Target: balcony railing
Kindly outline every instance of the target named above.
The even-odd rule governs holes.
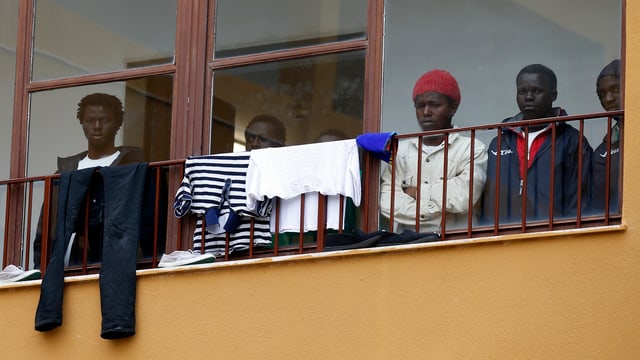
[[[604,209],[593,211],[590,194],[592,189],[582,185],[591,184],[591,173],[583,168],[582,160],[593,155],[582,153],[586,134],[599,141],[604,137],[606,154],[611,154],[615,146],[612,141],[612,124],[623,117],[623,111],[476,126],[392,136],[390,164],[379,162],[390,171],[390,189],[398,189],[396,185],[406,179],[398,179],[396,175],[400,162],[399,143],[414,139],[421,145],[426,137],[437,135],[443,136],[447,141],[454,136],[465,136],[470,142],[467,167],[468,184],[463,197],[466,201],[463,221],[453,228],[447,218],[460,215],[450,211],[441,212],[436,231],[440,233],[440,241],[468,238],[476,238],[506,234],[581,228],[616,224],[620,223],[622,197],[605,190],[612,187],[614,181],[619,181],[619,194],[622,190],[622,171],[612,164],[611,156],[605,156],[605,173],[610,175],[604,178]],[[504,155],[500,151],[495,158],[495,174],[476,174],[477,148],[494,140],[500,150],[507,128],[519,127],[523,130],[525,144],[531,132],[528,128],[543,124],[550,124],[551,152],[549,168],[549,197],[544,218],[536,218],[527,213],[527,189],[533,183],[526,174],[521,180],[520,199],[523,209],[517,221],[501,221],[501,192],[495,190],[505,183],[500,171]],[[3,250],[3,265],[14,263],[29,269],[39,262],[43,274],[46,269],[55,232],[55,201],[59,174],[0,181],[0,194],[5,196],[1,221],[4,225]],[[150,163],[145,197],[147,204],[143,221],[147,223],[147,230],[141,235],[138,265],[139,269],[156,267],[163,253],[175,249],[189,249],[194,247],[195,216],[175,217],[172,210],[174,198],[184,172],[185,159]],[[328,233],[349,231],[344,222],[346,207],[341,200],[338,229],[327,229],[327,196],[320,195],[318,203],[317,232],[282,233],[277,230],[271,235],[271,246],[249,247],[243,252],[231,252],[228,233],[224,252],[216,261],[222,261],[318,252],[324,251],[324,240]],[[388,197],[388,205],[380,201],[380,175],[376,161],[365,151],[361,151],[363,201],[358,210],[356,227],[366,233],[385,228],[391,230],[398,219],[397,207],[399,192],[391,191]],[[562,216],[554,203],[554,192],[561,191],[554,185],[554,163],[559,122],[567,123],[579,132],[577,175],[575,182],[577,197],[575,212],[569,216]],[[100,261],[91,261],[89,225],[85,225],[78,238],[78,245],[81,250],[81,261],[69,265],[66,271],[68,275],[95,273],[100,269]],[[424,231],[422,216],[422,186],[416,186],[415,222],[406,226],[416,232]],[[490,210],[494,213],[480,213],[478,199],[494,185],[492,200],[497,205]],[[448,181],[441,181],[442,192],[430,197],[439,197],[439,203],[447,204],[456,185]],[[415,160],[415,184],[422,184],[424,179],[420,176],[425,159],[422,152],[417,152]],[[619,157],[622,164],[623,122],[619,120]],[[89,193],[85,207],[83,224],[90,224]],[[277,198],[271,214],[277,225],[280,214]],[[444,177],[454,165],[450,160],[442,163]],[[487,175],[496,179],[490,185],[477,186]],[[442,150],[445,159],[449,159],[451,148],[446,144]],[[385,216],[379,215],[379,206],[390,209]],[[304,213],[305,194],[301,198],[300,214]],[[45,251],[33,251],[36,237],[40,243],[37,247]],[[249,243],[254,244],[252,223]],[[300,215],[300,228],[304,229],[304,217]],[[206,223],[201,222],[201,233],[206,232]],[[371,224],[370,218],[376,218],[380,223]],[[204,249],[204,239],[197,247]]]

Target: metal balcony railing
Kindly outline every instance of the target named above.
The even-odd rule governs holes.
[[[467,137],[470,142],[468,158],[468,187],[465,194],[466,204],[465,220],[454,227],[450,226],[449,217],[460,216],[449,211],[441,211],[437,230],[442,241],[466,238],[477,238],[496,235],[555,230],[617,224],[621,221],[622,167],[614,166],[610,156],[604,156],[605,170],[604,188],[594,190],[604,192],[604,207],[596,212],[592,207],[591,194],[593,188],[583,186],[591,183],[591,172],[583,168],[582,160],[594,154],[583,154],[585,134],[600,141],[604,138],[606,154],[618,152],[621,165],[623,152],[623,121],[619,121],[619,141],[612,142],[612,125],[624,115],[623,111],[611,112],[468,127],[393,136],[391,146],[392,159],[388,164],[382,163],[390,172],[390,188],[395,190],[402,179],[397,179],[396,172],[402,154],[398,154],[399,143],[415,139],[420,145],[427,136],[441,135],[448,140],[456,134]],[[0,181],[0,196],[4,196],[4,207],[0,213],[0,221],[3,225],[2,257],[4,266],[12,263],[29,270],[38,264],[44,275],[49,258],[51,245],[55,236],[56,208],[56,183],[61,175],[50,175]],[[523,131],[525,144],[531,132],[529,127],[550,123],[551,153],[548,173],[549,191],[544,218],[534,218],[527,208],[528,189],[534,181],[526,175],[521,179],[520,199],[522,207],[517,221],[503,221],[500,217],[502,200],[500,191],[494,191],[505,184],[506,179],[501,179],[501,168],[504,164],[504,154],[498,152],[495,157],[495,173],[476,176],[476,148],[493,140],[501,150],[507,128],[520,127]],[[185,159],[150,163],[146,198],[147,203],[143,217],[146,229],[141,235],[138,257],[138,269],[156,267],[163,253],[176,249],[189,249],[194,247],[195,216],[175,217],[172,210],[174,198],[184,172]],[[327,197],[319,196],[317,232],[272,233],[272,246],[251,247],[240,253],[230,253],[228,233],[224,253],[216,261],[222,261],[288,255],[324,251],[324,238],[328,233],[348,231],[343,220],[347,209],[341,200],[339,230],[326,229],[327,209]],[[561,216],[553,199],[558,190],[554,176],[557,131],[560,121],[569,124],[579,132],[577,176],[575,180],[577,203],[571,216]],[[363,198],[362,204],[357,210],[355,226],[366,232],[382,228],[393,229],[398,219],[397,207],[399,192],[391,191],[388,205],[380,202],[380,173],[373,167],[370,154],[362,150]],[[68,275],[95,273],[100,269],[100,262],[91,259],[92,242],[89,225],[84,225],[77,236],[77,246],[80,250],[80,260],[69,264],[66,271]],[[422,186],[417,186],[414,222],[407,226],[417,232],[423,231],[423,207]],[[442,180],[441,193],[430,195],[437,203],[448,204],[454,184]],[[493,185],[492,199],[495,204],[490,213],[480,213],[478,199],[485,196],[484,192],[491,191]],[[423,152],[417,152],[415,182],[422,184]],[[454,165],[449,159],[449,144],[442,149],[444,155],[442,179]],[[90,224],[90,202],[91,194],[87,194],[83,224]],[[371,214],[379,214],[379,206],[390,209],[387,215],[374,215],[380,224],[370,225]],[[474,186],[475,181],[491,175],[495,180],[490,185]],[[279,208],[277,198],[271,216],[279,221]],[[614,180],[618,185],[619,195],[604,190],[612,188]],[[300,215],[300,229],[304,228],[304,216]],[[304,208],[305,196],[301,198],[301,215]],[[253,226],[248,242],[253,244]],[[525,159],[525,169],[529,166],[530,159]],[[204,239],[199,247],[204,250]],[[206,231],[203,221],[201,232]],[[597,125],[602,130],[592,130]],[[478,220],[480,214],[485,221]]]

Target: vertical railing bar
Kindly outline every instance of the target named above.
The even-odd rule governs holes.
[[[365,223],[360,224],[361,228],[365,229],[366,232],[369,228],[369,223],[368,210],[370,201],[369,200],[369,187],[370,185],[368,179],[370,179],[370,165],[371,157],[368,152],[364,152],[364,160],[363,162],[365,167],[364,172],[364,179],[362,176],[362,172],[358,174],[361,178],[361,183],[364,183],[361,194],[361,208],[355,211],[360,211],[360,220]]]
[[[206,222],[206,218],[202,215],[201,228],[201,237],[200,241],[201,245],[201,254],[205,253],[206,247],[205,249],[206,243],[206,226],[207,226]],[[225,246],[225,253],[228,252],[228,246]]]
[[[391,179],[390,202],[389,221],[390,231],[394,232],[394,224],[395,202],[395,184],[397,180],[396,177],[396,167],[397,159],[398,143],[398,139],[395,135],[392,139],[391,146],[392,155],[391,160]]]
[[[447,132],[444,139],[444,152],[443,175],[443,180],[442,206],[441,213],[441,240],[446,240],[446,220],[447,198],[448,173],[449,139],[449,133]]]
[[[305,203],[306,197],[304,193],[300,195],[300,200],[299,227],[298,242],[298,246],[301,247],[303,243],[304,235],[305,212]]]
[[[280,224],[279,226],[280,220],[280,198],[276,197],[273,201],[274,201],[275,217],[275,223],[274,242],[273,246],[274,250],[274,256],[278,256],[279,246],[279,234],[280,234],[279,230]]]
[[[500,183],[501,181],[500,176],[502,149],[502,126],[498,126],[497,131],[497,147],[495,177],[495,193],[493,201],[495,205],[494,208],[494,229],[493,231],[494,235],[498,235],[499,231],[500,207]]]
[[[624,153],[623,149],[624,143],[624,125],[623,116],[621,115],[617,121],[618,125],[618,133],[619,135],[618,144],[619,162],[617,178],[618,176],[618,206],[617,213],[621,213],[622,209],[622,205],[623,199],[622,195],[623,193],[623,172],[624,166],[622,166],[624,162]]]
[[[26,270],[30,268],[29,264],[31,243],[31,223],[32,215],[33,193],[33,180],[29,180],[28,194],[27,217],[27,226],[25,232],[25,260],[24,269]]]
[[[85,198],[85,210],[83,215],[84,217],[84,226],[83,230],[84,236],[82,241],[83,243],[82,270],[82,274],[87,274],[88,258],[89,231],[89,212],[90,206],[91,190],[89,189]],[[77,234],[74,241],[79,240]],[[67,239],[62,240],[66,243]]]
[[[549,211],[549,230],[553,230],[554,224],[554,201],[556,189],[555,188],[555,174],[556,144],[557,130],[556,126],[557,122],[551,122],[551,149],[550,174],[550,183],[549,192],[550,196]]]
[[[249,249],[249,257],[251,260],[254,256],[253,255],[255,236],[255,224],[254,219],[252,216],[250,219],[250,230]],[[227,239],[230,236],[228,232],[227,233]]]
[[[340,200],[339,207],[338,233],[342,233],[344,228],[344,219],[345,213],[344,215],[345,209],[345,199],[344,195],[340,194],[339,197],[339,202]]]
[[[41,274],[45,273],[49,257],[49,244],[51,225],[51,211],[53,187],[53,182],[52,177],[45,177],[44,184],[44,198],[42,212],[41,216],[42,218],[41,241],[40,248],[41,252],[40,259]]]
[[[7,184],[6,187],[7,187],[5,203],[5,222],[4,229],[3,250],[4,248],[3,255],[3,261],[2,266],[3,270],[7,264],[8,252],[5,250],[8,248],[9,230],[9,221],[8,210],[11,204],[11,195],[10,197],[11,192],[12,184]]]
[[[469,198],[468,202],[467,223],[467,236],[470,238],[472,235],[473,220],[474,206],[473,202],[474,190],[474,182],[475,150],[476,132],[474,128],[471,132],[470,158],[470,162],[469,164],[470,168],[469,175]]]
[[[527,203],[528,185],[528,166],[530,153],[529,142],[529,126],[528,123],[525,127],[524,144],[524,163],[523,165],[524,169],[522,173],[523,179],[521,179],[522,185],[520,189],[521,193],[521,231],[522,233],[526,232]]]
[[[158,243],[159,211],[160,185],[161,167],[155,167],[155,182],[154,205],[153,235],[152,252],[152,267],[156,267],[158,259],[157,258]]]
[[[582,207],[583,205],[582,200],[583,194],[582,190],[583,186],[583,181],[587,181],[582,176],[584,171],[583,166],[584,152],[583,154],[584,138],[584,119],[579,119],[579,138],[578,161],[578,178],[577,199],[576,220],[578,228],[581,228],[582,212]]]
[[[420,232],[421,195],[422,171],[423,146],[424,138],[421,134],[418,138],[417,151],[417,162],[416,185],[416,198],[415,221],[415,231]],[[410,182],[408,185],[409,186],[413,185]]]
[[[605,158],[605,188],[602,190],[605,191],[605,197],[604,210],[605,224],[609,225],[610,212],[609,210],[610,206],[611,182],[611,144],[611,129],[612,119],[610,115],[607,118],[606,147],[606,152],[607,156]]]
[[[318,193],[318,215],[317,232],[316,247],[319,243],[325,237],[327,226],[327,210],[328,196]],[[303,251],[303,242],[301,241],[299,249],[301,254]]]

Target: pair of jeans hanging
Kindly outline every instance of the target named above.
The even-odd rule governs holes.
[[[62,173],[60,179],[57,225],[49,263],[42,282],[40,298],[35,319],[35,329],[39,331],[48,331],[62,325],[62,311],[64,280],[64,257],[67,243],[84,213],[87,192],[91,190],[92,177],[101,176],[103,188],[95,190],[104,192],[103,234],[101,267],[99,280],[102,320],[101,338],[116,339],[135,335],[136,261],[139,239],[144,188],[148,167],[146,163],[113,167],[92,168]]]

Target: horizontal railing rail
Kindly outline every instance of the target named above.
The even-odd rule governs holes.
[[[370,218],[366,213],[388,207],[388,215],[379,215],[379,227],[368,232],[384,229],[398,231],[399,225],[418,233],[434,230],[440,234],[440,241],[459,239],[616,224],[621,222],[621,196],[613,209],[614,195],[605,190],[604,209],[600,212],[591,211],[590,188],[582,186],[590,183],[590,172],[583,168],[582,162],[593,154],[584,153],[586,127],[599,122],[606,134],[597,134],[596,139],[605,139],[606,154],[611,154],[614,145],[611,140],[613,123],[623,117],[623,111],[616,111],[494,124],[394,135],[391,141],[391,161],[387,164],[381,162],[390,174],[388,186],[382,185],[382,191],[391,189],[387,204],[380,197],[365,199],[355,214],[356,223],[345,224],[345,215],[349,209],[345,204],[345,196],[340,197],[338,229],[327,229],[327,196],[319,196],[315,223],[317,231],[305,232],[304,215],[306,197],[302,194],[300,204],[300,231],[295,233],[283,233],[279,231],[280,212],[279,199],[275,200],[271,216],[275,224],[270,246],[248,246],[247,251],[231,252],[228,233],[223,255],[218,257],[217,261],[237,260],[325,251],[325,239],[329,233],[353,232],[361,229],[358,221]],[[3,226],[3,265],[19,262],[24,269],[39,267],[44,275],[48,263],[56,226],[56,186],[61,174],[0,180],[0,195],[4,194],[4,211],[0,213]],[[498,189],[507,185],[507,179],[501,179],[501,170],[506,164],[502,150],[495,156],[492,175],[482,168],[487,160],[477,154],[477,148],[490,145],[481,139],[488,136],[497,143],[497,148],[502,149],[507,128],[522,127],[525,143],[532,132],[529,128],[549,124],[551,141],[549,167],[545,172],[544,179],[549,182],[547,203],[543,205],[548,218],[535,218],[527,212],[528,189],[536,184],[526,174],[522,180],[521,196],[522,212],[517,221],[501,221],[503,197]],[[146,187],[150,193],[145,196],[153,202],[143,216],[146,227],[142,234],[138,254],[138,269],[157,267],[162,255],[173,250],[194,248],[195,214],[177,218],[173,214],[173,201],[184,173],[185,159],[149,162],[151,176]],[[447,145],[454,136],[468,137],[468,153],[462,155],[450,145],[443,146],[442,175],[429,174],[430,179],[442,178],[438,188],[441,192],[423,198],[423,167],[430,159],[428,153],[416,152],[413,167],[417,171],[409,177],[416,187],[415,201],[411,203],[411,213],[400,213],[398,207],[402,196],[402,178],[398,178],[398,170],[407,159],[398,152],[400,143],[410,140],[422,145],[424,139],[433,136],[443,136]],[[558,140],[560,123],[569,123],[578,133],[577,176],[575,182],[577,197],[576,212],[570,216],[562,216],[554,205],[554,195],[563,189],[557,189],[554,170]],[[77,237],[78,261],[69,263],[65,271],[69,275],[95,273],[100,270],[100,262],[93,259],[95,246],[92,242],[89,193],[82,213],[84,226]],[[467,187],[461,193],[459,184],[444,179],[459,165],[449,160],[450,155],[467,159],[466,167]],[[442,203],[447,209],[453,196],[462,198],[455,205],[466,211],[450,210],[428,210],[439,215],[434,229],[425,226],[423,209]],[[617,171],[609,155],[605,160],[606,170],[605,189],[609,189],[614,181],[618,181],[621,194],[622,165]],[[492,185],[494,206],[492,217],[483,212],[484,222],[478,220],[478,199],[486,198],[485,193]],[[369,194],[367,186],[380,180],[380,174],[371,172],[367,165],[370,161],[361,161],[364,166],[362,173],[363,194]],[[623,122],[619,121],[620,126],[619,155],[622,164]],[[473,185],[491,176],[492,181],[479,187]],[[22,229],[20,237],[11,236],[17,225]],[[253,221],[248,242],[254,244]],[[198,247],[204,251],[206,239],[202,236]],[[448,218],[461,218],[456,227]],[[202,235],[207,231],[204,220],[200,225]],[[19,214],[9,214],[9,209],[21,209]],[[7,249],[19,252],[19,256],[12,256]],[[529,166],[532,159],[525,159],[525,169]],[[372,156],[364,150],[365,157]]]

